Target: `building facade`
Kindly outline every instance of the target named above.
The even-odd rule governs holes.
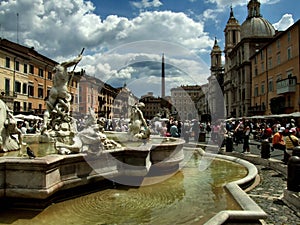
[[[300,111],[300,103],[299,99],[300,95],[299,89],[300,81],[299,69],[300,65],[299,50],[300,36],[299,38],[300,30],[300,19],[297,22],[284,31],[278,32],[270,42],[265,45],[251,57],[252,72],[252,96],[251,111],[253,115],[266,115],[273,114],[292,113],[296,111]]]
[[[181,121],[195,119],[199,120],[201,119],[199,113],[199,111],[197,107],[200,98],[203,97],[203,91],[200,85],[183,85],[182,86],[174,88],[171,89],[171,100],[173,107],[172,111],[178,115],[178,119],[183,120]]]
[[[52,85],[52,69],[58,63],[40,54],[33,49],[35,48],[29,48],[10,41],[5,39],[0,39],[0,83],[1,97],[14,112],[33,112],[37,114],[42,114],[46,107],[45,104],[45,99],[49,90]]]
[[[226,112],[227,116],[236,117],[247,116],[251,114],[249,110],[251,106],[252,71],[250,57],[256,53],[259,49],[271,40],[275,34],[275,28],[264,18],[263,18],[260,12],[260,2],[257,0],[250,0],[247,5],[248,15],[245,21],[244,21],[240,27],[231,10],[229,19],[224,31],[225,33],[225,63],[224,86],[224,93]]]
[[[142,109],[145,119],[151,120],[152,119],[155,117],[157,117],[161,112],[161,102],[162,98],[157,97],[153,96],[153,92],[149,92],[145,95],[141,96],[140,100],[139,101],[144,103],[146,108]]]
[[[9,107],[15,113],[23,113],[27,114],[32,113],[39,115],[42,115],[46,109],[45,99],[46,100],[51,88],[53,85],[53,68],[59,63],[45,56],[40,54],[32,48],[29,48],[18,44],[5,39],[0,39],[0,97]],[[76,99],[77,91],[77,85],[81,77],[79,73],[75,73],[70,80],[69,87],[69,91],[72,97],[72,101]],[[75,111],[79,109],[76,104],[72,104],[71,111]]]

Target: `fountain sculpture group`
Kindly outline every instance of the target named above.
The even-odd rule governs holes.
[[[85,123],[83,129],[77,130],[76,119],[72,117],[70,110],[71,96],[68,89],[73,76],[66,70],[71,66],[77,65],[83,56],[79,56],[70,61],[61,63],[54,67],[53,86],[46,101],[46,110],[44,114],[43,126],[39,134],[29,135],[24,135],[25,144],[23,141],[23,136],[12,113],[4,102],[0,100],[0,147],[2,152],[18,150],[22,153],[25,149],[29,149],[32,143],[37,144],[39,153],[46,146],[52,148],[51,153],[40,157],[22,157],[25,155],[20,153],[18,157],[0,157],[0,198],[46,199],[56,192],[98,181],[106,178],[111,179],[115,177],[143,177],[147,175],[151,168],[156,167],[173,173],[178,170],[180,162],[184,159],[183,150],[183,140],[174,138],[150,138],[150,130],[141,110],[143,103],[137,103],[131,107],[131,113],[128,132],[104,132],[104,120],[98,119],[93,109],[89,108],[89,113],[85,117]],[[140,180],[132,185],[140,185]],[[19,171],[23,172],[21,177]]]
[[[82,58],[82,55],[79,56],[72,60],[56,65],[53,70],[54,74],[53,85],[49,93],[48,99],[46,101],[46,110],[44,114],[44,124],[40,135],[39,142],[54,142],[56,150],[61,154],[65,154],[78,153],[86,151],[95,152],[107,149],[121,148],[120,144],[112,140],[109,140],[103,132],[103,126],[97,122],[97,119],[93,109],[90,108],[89,113],[86,120],[84,129],[82,131],[78,131],[76,121],[70,114],[71,95],[68,90],[68,86],[72,80],[72,74],[67,71],[68,67],[75,65],[77,65]],[[23,136],[19,128],[18,129],[16,120],[13,115],[13,113],[4,102],[0,99],[0,130],[1,134],[0,139],[0,150],[5,152],[8,151],[19,150],[23,144]],[[145,120],[143,119],[143,123],[138,121],[137,116],[133,116],[134,118],[132,132],[138,136],[139,130],[146,126]],[[149,132],[148,135],[141,135],[140,138],[149,138],[150,134]],[[135,107],[136,113],[141,113],[137,107]],[[18,139],[13,135],[18,134]],[[138,118],[144,118],[140,114]]]

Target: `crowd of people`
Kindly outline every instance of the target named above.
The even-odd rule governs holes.
[[[244,119],[233,121],[226,121],[226,132],[232,132],[233,136],[233,139],[236,144],[243,143],[243,152],[250,152],[250,148],[249,143],[250,135],[255,140],[259,142],[263,140],[266,140],[270,142],[272,150],[277,149],[284,151],[284,157],[282,160],[286,163],[291,155],[294,148],[299,145],[300,132],[300,128],[299,123],[297,124],[294,118],[282,118],[281,120],[271,119],[264,119],[249,121],[251,120]]]
[[[283,161],[286,163],[291,155],[294,147],[299,145],[300,131],[300,124],[296,122],[294,118],[270,119],[255,119],[251,120],[245,118],[239,119],[219,120],[215,122],[201,122],[195,119],[183,121],[177,120],[171,116],[168,118],[156,118],[152,120],[147,120],[147,124],[150,130],[152,135],[159,135],[163,137],[170,137],[183,138],[187,143],[191,140],[196,142],[199,141],[199,133],[210,133],[210,141],[219,145],[224,145],[227,136],[232,137],[235,144],[243,144],[243,153],[250,153],[250,148],[249,141],[252,139],[259,142],[263,140],[268,140],[271,144],[271,149],[278,149],[284,151],[284,157]],[[103,128],[107,131],[128,132],[130,123],[130,121],[125,119],[107,119],[102,118],[104,124]],[[42,121],[25,121],[18,124],[18,128],[21,130],[23,134],[30,133],[38,133],[42,125]],[[78,131],[84,126],[84,118],[77,120]]]

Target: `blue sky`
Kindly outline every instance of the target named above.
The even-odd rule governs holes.
[[[160,72],[159,67],[162,53],[164,53],[166,63],[170,65],[166,73],[166,84],[170,88],[186,84],[205,84],[209,75],[210,52],[216,37],[221,48],[224,49],[224,29],[229,18],[230,6],[232,5],[235,16],[241,24],[246,20],[248,0],[134,0],[130,1],[120,0],[94,0],[90,1],[80,0],[5,0],[0,2],[0,36],[27,46],[32,46],[41,53],[59,62],[69,59],[77,55],[84,46],[85,50],[84,56],[77,68],[83,68],[90,76],[95,76],[116,86],[121,86],[126,82],[127,86],[138,96],[152,91],[159,96],[160,84]],[[300,0],[261,0],[261,14],[273,24],[276,29],[284,30],[299,19],[300,11]]]

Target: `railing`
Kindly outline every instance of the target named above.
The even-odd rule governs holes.
[[[264,105],[255,105],[257,106],[252,106],[248,108],[249,111],[254,113],[255,112],[262,112],[266,111],[266,106]]]
[[[276,82],[276,86],[277,94],[282,94],[287,93],[294,92],[296,91],[296,87],[297,83],[296,77],[290,77],[292,78],[288,78],[280,80]]]

